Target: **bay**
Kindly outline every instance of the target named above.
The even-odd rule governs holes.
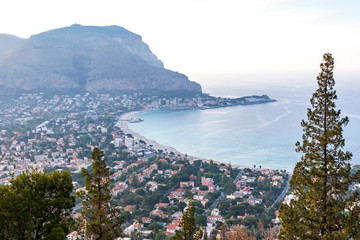
[[[309,102],[313,89],[306,87],[293,86],[270,91],[269,97],[275,98],[277,102],[265,104],[242,106],[204,110],[173,111],[167,110],[157,110],[144,112],[140,115],[145,121],[138,123],[129,124],[130,129],[146,137],[162,144],[174,147],[179,151],[190,155],[238,165],[251,166],[255,165],[263,168],[292,170],[301,157],[301,154],[295,152],[295,142],[301,140],[302,129],[300,125],[301,120],[306,118],[306,109],[311,106]],[[356,92],[352,92],[350,88],[341,90],[342,94],[347,93],[339,102],[342,112],[350,117],[350,124],[345,128],[344,135],[346,139],[346,150],[353,152],[352,164],[360,164],[360,112],[358,106],[359,101]],[[229,89],[214,88],[213,94],[224,96],[237,95],[242,91],[233,88]]]

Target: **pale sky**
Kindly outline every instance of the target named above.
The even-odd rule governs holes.
[[[118,25],[142,36],[155,55],[164,62],[166,68],[186,74],[191,80],[203,82],[206,76],[238,75],[265,75],[269,73],[285,74],[304,72],[318,73],[323,52],[331,52],[335,58],[337,71],[360,73],[360,1],[356,0],[101,0],[51,0],[12,0],[0,2],[0,33],[7,33],[26,38],[46,30],[68,26],[75,23],[86,25]]]

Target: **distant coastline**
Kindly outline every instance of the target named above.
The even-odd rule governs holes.
[[[148,138],[130,129],[128,124],[134,117],[141,119],[138,115],[144,112],[159,110],[179,111],[196,110],[207,110],[231,107],[253,105],[260,105],[268,103],[276,102],[276,100],[270,98],[266,95],[254,95],[235,98],[226,98],[210,96],[209,94],[203,94],[196,97],[197,98],[175,97],[167,99],[159,98],[156,102],[142,107],[144,108],[138,110],[124,113],[119,116],[119,119],[115,126],[119,127],[123,131],[125,135],[130,134],[138,141],[144,141],[147,146],[152,145],[152,149],[161,150],[169,153],[173,152],[175,155],[186,156],[194,160],[198,159],[207,162],[213,161],[219,164],[230,164],[235,167],[240,168],[245,168],[250,166],[230,163],[231,161],[227,162],[189,155],[179,151],[175,148],[171,146],[162,144]]]

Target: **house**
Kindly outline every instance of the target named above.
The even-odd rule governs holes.
[[[199,190],[197,194],[197,195],[202,196],[206,196],[208,192],[209,191],[205,191]]]
[[[258,182],[262,182],[265,178],[261,176],[258,177]]]
[[[149,187],[150,192],[151,191],[155,191],[158,187],[158,183],[157,183],[154,181],[150,181],[146,183],[146,187]]]
[[[123,191],[120,190],[122,190],[121,186],[117,185],[118,186],[114,186],[110,191],[111,195],[116,196]]]
[[[204,185],[210,184],[214,184],[214,180],[211,178],[201,177],[201,184]]]
[[[204,198],[204,196],[196,195],[193,196],[194,200],[203,200]]]
[[[211,215],[220,215],[220,210],[218,208],[214,208],[211,212]]]
[[[236,199],[236,196],[232,194],[228,195],[225,197],[228,199],[232,199],[232,200]]]
[[[254,198],[248,198],[248,200],[247,200],[249,204],[253,206],[253,205],[257,204],[261,204],[262,203],[262,199]]]
[[[142,222],[145,223],[150,223],[151,221],[151,219],[147,217],[142,217]]]
[[[163,213],[164,212],[160,209],[156,209],[152,211],[151,210],[150,215],[160,216],[159,217],[163,218],[167,218],[167,215]]]
[[[166,208],[168,205],[168,203],[159,203],[155,205],[155,208],[158,209],[162,207],[162,208]]]
[[[198,179],[197,178],[195,175],[190,175],[189,179],[190,177],[190,181],[194,181]]]
[[[220,166],[220,169],[219,170],[224,172],[228,170],[228,166],[224,165],[226,166]]]
[[[180,230],[179,224],[175,223],[173,223],[169,225],[168,226],[166,230],[166,232],[173,233],[174,235],[176,230]]]
[[[280,182],[276,180],[276,181],[271,182],[270,185],[274,186],[275,187],[281,187],[281,183]]]
[[[128,205],[123,209],[132,213],[133,213],[134,207],[133,205]]]
[[[242,180],[241,181],[237,181],[236,184],[236,189],[239,190],[245,187],[246,187],[246,181]]]
[[[179,171],[180,170],[184,167],[184,164],[174,164],[174,165],[179,167]]]
[[[139,229],[144,227],[143,223],[135,223],[134,225],[134,229]]]
[[[183,196],[185,194],[185,190],[183,188],[179,188],[175,190],[171,193],[175,193],[177,195]]]
[[[216,222],[216,221],[223,222],[224,220],[222,216],[218,215],[211,215],[207,218],[211,221]]]
[[[183,214],[182,212],[176,212],[170,216],[174,219],[176,219],[180,220]]]
[[[180,187],[182,188],[191,186],[194,187],[194,182],[192,181],[188,181],[190,182],[180,182]]]
[[[72,232],[66,236],[67,238],[67,240],[75,240],[80,239],[83,237],[76,231],[74,231]]]
[[[202,199],[201,201],[200,199],[200,202],[204,208],[206,205],[209,201],[208,199]]]

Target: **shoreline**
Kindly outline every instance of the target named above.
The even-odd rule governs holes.
[[[153,148],[162,150],[165,152],[174,152],[175,156],[179,155],[183,157],[185,157],[185,155],[189,158],[193,160],[200,160],[204,162],[209,162],[211,161],[219,165],[224,164],[226,165],[230,163],[228,163],[223,162],[205,158],[193,156],[186,154],[183,153],[179,151],[175,148],[174,147],[162,144],[155,141],[147,138],[143,136],[138,133],[133,131],[128,127],[128,123],[131,117],[138,114],[143,113],[141,112],[151,111],[153,109],[147,110],[146,110],[130,112],[126,113],[120,115],[119,119],[115,126],[119,127],[124,133],[125,135],[127,134],[131,134],[136,140],[140,140],[144,141],[148,145],[153,145]],[[230,162],[231,166],[238,169],[250,168],[252,167],[241,165],[236,165],[231,163]]]

